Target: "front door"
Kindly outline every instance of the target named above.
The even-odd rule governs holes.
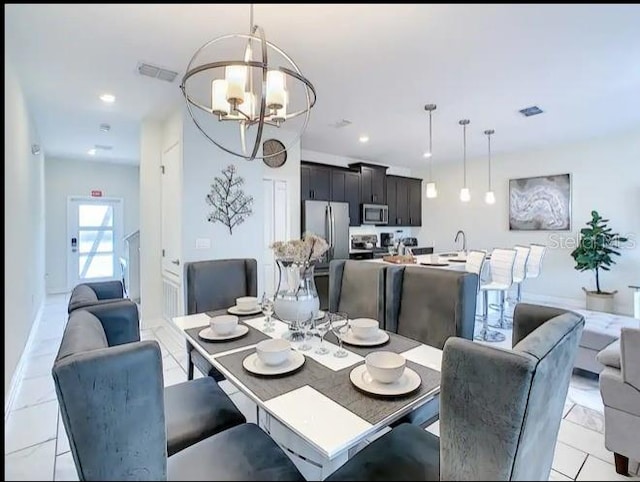
[[[120,257],[122,252],[123,234],[123,200],[114,198],[103,198],[69,197],[68,202],[68,257],[68,285],[69,289],[84,281],[101,281],[121,279]]]

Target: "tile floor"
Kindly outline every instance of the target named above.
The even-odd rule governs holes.
[[[78,480],[64,428],[61,422],[54,388],[50,372],[61,338],[67,317],[67,295],[56,295],[47,298],[43,315],[23,371],[23,377],[10,411],[5,420],[5,480]],[[640,480],[639,476],[621,477],[614,470],[612,454],[604,447],[604,427],[603,408],[596,381],[573,375],[560,428],[550,480]],[[184,343],[165,322],[150,325],[143,320],[141,338],[157,340],[162,350],[164,369],[164,381],[167,386],[186,380],[186,359]],[[226,381],[222,386],[250,422],[255,420],[255,405]],[[427,429],[438,434],[438,422]],[[631,469],[637,474],[639,464],[632,464]]]

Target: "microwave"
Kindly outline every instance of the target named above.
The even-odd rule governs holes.
[[[377,225],[384,225],[388,224],[388,205],[368,204],[362,204],[362,224]]]

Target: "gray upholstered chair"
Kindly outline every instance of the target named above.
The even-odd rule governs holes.
[[[570,311],[548,319],[548,312],[532,305],[518,304],[514,316],[515,326],[524,317],[529,322],[520,328],[513,350],[505,350],[458,338],[450,338],[444,346],[441,386],[440,438],[414,425],[405,424],[395,428],[366,447],[330,476],[328,480],[548,480],[554,455],[554,450],[578,344],[584,324],[583,317]]]
[[[132,383],[141,383],[141,388],[150,387],[150,382],[144,380],[148,375],[143,364],[136,368],[141,374],[129,380],[126,373],[118,375],[119,353],[128,353],[140,338],[137,306],[128,299],[113,303],[93,306],[71,312],[53,368],[53,375],[63,420],[72,448],[76,445],[91,444],[90,439],[79,435],[85,428],[71,423],[92,425],[93,417],[110,416],[117,418],[124,416],[119,410],[127,410],[126,397]],[[245,418],[215,381],[208,377],[171,386],[164,389],[164,405],[166,409],[166,448],[171,455],[203,439],[221,431],[245,422]],[[101,404],[102,413],[97,414],[87,405],[92,399]],[[144,426],[130,422],[120,430],[144,430]],[[77,377],[60,377],[62,367]],[[74,456],[80,473],[79,459]],[[124,401],[124,407],[117,404]]]
[[[613,453],[617,473],[624,475],[628,474],[629,458],[640,461],[640,329],[622,328],[620,339],[612,343],[597,355],[597,360],[605,366],[599,377],[600,390],[605,408],[605,447]]]
[[[437,348],[441,350],[449,337],[456,336],[469,339],[473,338],[478,280],[478,274],[436,268],[405,266],[387,267],[386,294],[386,329]]]
[[[370,318],[379,320],[381,327],[385,327],[385,284],[386,266],[378,263],[344,260],[332,260],[330,264],[329,289],[329,312],[345,312],[352,318]]]
[[[77,285],[72,291],[68,306],[68,314],[76,309],[96,305],[110,303],[110,302],[122,300],[124,297],[123,285],[121,281],[108,281],[104,282],[88,282]]]
[[[234,306],[236,298],[247,296],[257,296],[257,261],[253,259],[221,259],[192,262],[186,263],[186,280],[187,314],[193,314],[224,309]],[[194,364],[202,374],[213,377],[217,381],[223,380],[224,376],[209,363],[191,344],[187,342],[188,368],[188,380],[193,379]]]
[[[59,357],[54,366],[53,373],[64,425],[68,435],[72,454],[80,480],[304,480],[291,461],[270,437],[256,425],[243,423],[193,444],[169,458],[167,449],[168,403],[163,384],[161,352],[157,341],[144,341],[103,348],[105,340],[99,324],[72,324],[73,331],[81,329],[94,346],[89,350],[88,342],[84,344],[86,351]],[[218,386],[213,380],[208,377],[188,383],[206,382]]]

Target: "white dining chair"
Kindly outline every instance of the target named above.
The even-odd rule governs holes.
[[[476,340],[495,342],[505,341],[505,335],[497,331],[489,329],[488,322],[488,295],[489,291],[495,291],[499,293],[499,305],[500,315],[498,327],[504,329],[512,328],[505,321],[504,312],[504,308],[505,294],[511,287],[513,283],[513,271],[516,254],[516,249],[507,249],[497,248],[492,251],[489,263],[491,273],[491,277],[488,283],[480,285],[480,289],[483,294],[483,326],[479,333],[475,335]]]

